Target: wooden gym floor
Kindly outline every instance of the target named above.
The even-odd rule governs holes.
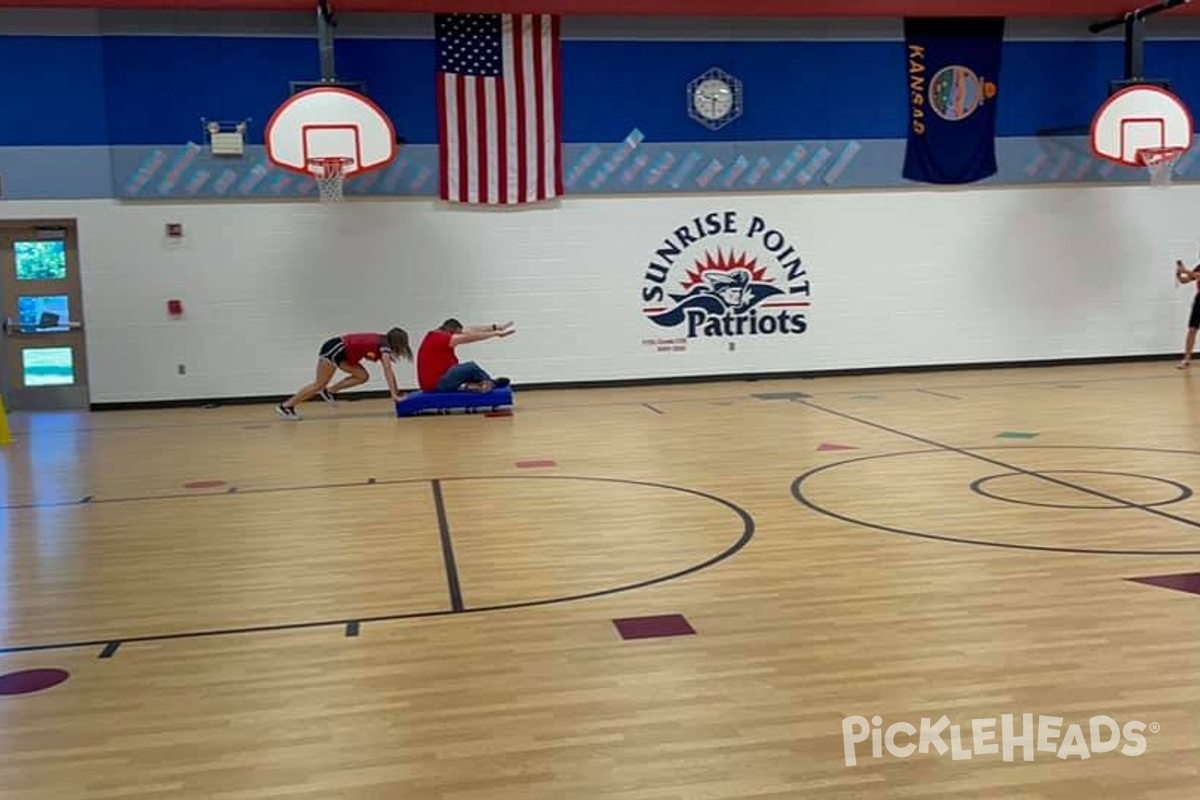
[[[384,400],[305,405],[303,423],[279,421],[268,406],[13,417],[16,445],[2,453],[0,687],[0,794],[7,800],[106,798],[504,800],[715,800],[727,798],[1175,798],[1192,796],[1200,779],[1200,577],[1145,582],[1134,579],[1200,573],[1200,374],[1149,363],[518,394],[516,415],[395,420]],[[946,718],[960,729],[959,752],[872,753],[871,737],[845,751],[842,720],[857,715],[881,727]],[[1089,747],[1091,717],[1144,727],[1145,752],[1058,752],[1075,724]],[[1004,758],[1000,718],[1031,716],[1048,748]],[[673,615],[630,627],[666,635],[625,639],[615,620]],[[990,754],[974,735],[973,720],[994,720]],[[895,748],[920,741],[901,730]]]

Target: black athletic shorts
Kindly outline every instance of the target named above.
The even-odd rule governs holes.
[[[1190,315],[1188,327],[1193,329],[1200,328],[1200,293],[1197,293],[1194,298]]]
[[[345,345],[341,337],[337,337],[327,340],[321,347],[319,353],[319,357],[328,360],[336,366],[340,366],[345,360]]]

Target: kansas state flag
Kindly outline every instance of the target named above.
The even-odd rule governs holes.
[[[937,184],[964,184],[981,180],[997,173],[995,146],[996,106],[1005,20],[1001,18],[906,18],[905,25],[910,121],[903,175],[908,180]]]

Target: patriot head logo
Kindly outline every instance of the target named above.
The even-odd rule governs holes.
[[[754,217],[741,227],[734,210],[694,218],[689,224],[675,229],[656,251],[644,277],[642,293],[643,313],[650,322],[667,329],[683,326],[687,337],[799,334],[807,330],[806,310],[809,306],[810,285],[802,261],[781,231],[769,227],[761,217]]]

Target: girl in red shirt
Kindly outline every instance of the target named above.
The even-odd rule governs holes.
[[[294,406],[317,395],[328,402],[334,402],[336,393],[369,380],[369,374],[360,362],[364,360],[380,362],[393,402],[400,400],[400,393],[391,364],[399,357],[412,362],[413,356],[406,331],[395,326],[385,334],[371,333],[351,333],[327,340],[319,349],[316,380],[276,407],[277,413],[285,419],[300,420]],[[327,386],[338,369],[348,372],[348,376],[331,386]]]

